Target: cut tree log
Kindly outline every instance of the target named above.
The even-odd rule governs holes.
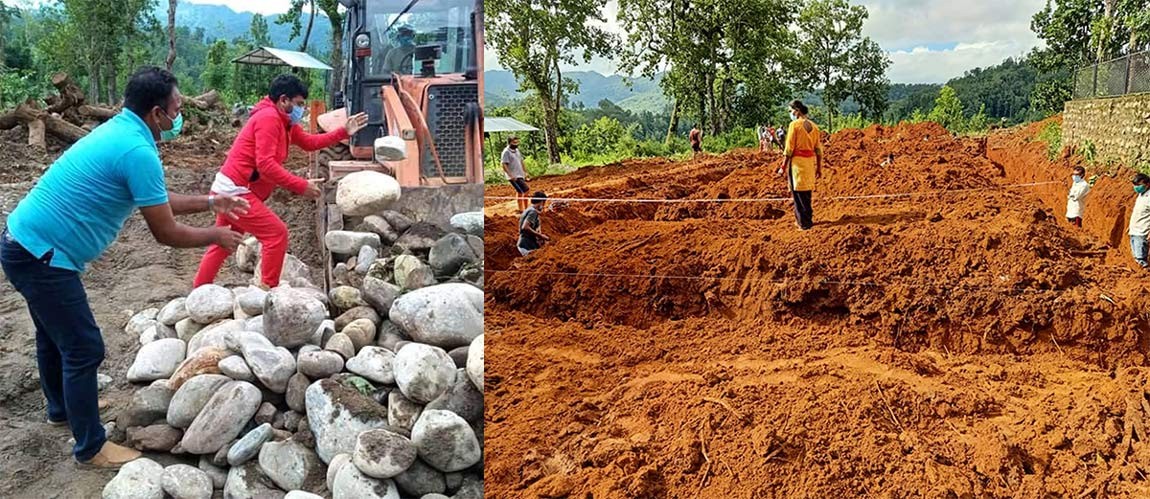
[[[47,110],[50,113],[61,113],[70,108],[83,105],[86,99],[83,91],[74,82],[67,73],[59,72],[52,75],[52,84],[58,90],[59,94],[58,98],[52,99]]]
[[[28,145],[41,151],[45,150],[47,145],[45,138],[45,123],[41,120],[34,120],[27,123],[29,133],[28,138]]]
[[[9,118],[29,126],[34,121],[41,121],[48,133],[65,141],[70,144],[87,135],[87,131],[65,120],[59,116],[40,110],[34,101],[27,101],[6,115],[0,116],[0,123],[5,123]]]
[[[115,116],[121,110],[118,108],[108,108],[99,106],[87,105],[83,105],[78,108],[79,114],[85,117],[94,119],[100,121],[105,121]]]
[[[195,97],[185,97],[184,103],[200,110],[209,110],[218,108],[220,101],[219,93],[214,89]]]

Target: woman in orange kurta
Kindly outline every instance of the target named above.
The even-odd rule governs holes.
[[[811,202],[811,196],[815,186],[815,180],[821,173],[822,154],[819,128],[807,117],[808,109],[801,101],[795,100],[790,104],[792,121],[789,126],[786,137],[784,170],[787,174],[789,186],[792,192],[797,224],[801,230],[809,230],[813,225],[813,210]]]

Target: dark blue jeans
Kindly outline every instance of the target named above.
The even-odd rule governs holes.
[[[31,254],[5,231],[0,236],[0,263],[7,278],[26,301],[36,330],[37,360],[42,390],[47,400],[47,417],[55,422],[67,420],[76,442],[72,452],[78,461],[88,461],[96,455],[107,440],[100,419],[98,405],[97,370],[104,358],[105,349],[100,330],[91,311],[79,272],[48,266],[50,254],[39,257]]]

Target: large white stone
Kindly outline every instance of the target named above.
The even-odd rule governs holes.
[[[275,345],[290,348],[302,345],[308,342],[328,314],[324,304],[309,294],[293,288],[280,287],[273,290],[267,296],[263,315],[264,335]]]
[[[181,362],[185,359],[186,351],[186,344],[179,339],[167,338],[153,341],[141,347],[136,356],[135,360],[127,372],[127,379],[131,382],[145,382],[168,378],[174,373]]]
[[[417,453],[415,446],[407,437],[388,430],[381,429],[366,431],[359,434],[352,458],[353,463],[361,472],[375,478],[393,478],[408,469],[416,459]]]
[[[181,320],[189,317],[189,313],[186,307],[186,298],[180,297],[174,299],[161,308],[157,316],[157,320],[161,323],[168,326],[173,326]]]
[[[211,499],[213,491],[213,482],[207,473],[195,467],[184,464],[175,464],[164,469],[162,477],[163,490],[174,499]]]
[[[400,198],[401,191],[399,183],[391,176],[375,171],[361,171],[348,174],[339,181],[336,191],[336,203],[344,215],[353,216],[364,216],[379,213],[386,209],[394,202]]]
[[[378,479],[365,475],[355,465],[345,465],[340,468],[335,477],[332,488],[333,499],[401,499],[398,490],[394,482],[388,479]]]
[[[102,499],[164,499],[163,479],[164,467],[148,458],[139,458],[123,465],[114,478],[105,485],[102,492]]]
[[[249,383],[241,381],[232,381],[224,386],[212,396],[185,433],[180,445],[185,451],[196,454],[216,453],[221,447],[235,439],[239,433],[256,412],[262,400],[262,395],[259,389]]]
[[[278,442],[269,442],[264,444],[259,451],[259,461],[260,469],[280,488],[286,490],[294,490],[299,489],[311,492],[321,492],[325,484],[325,472],[324,465],[314,451],[298,441],[292,440]]]
[[[234,306],[234,297],[232,291],[224,287],[212,284],[207,284],[194,289],[186,299],[185,305],[190,317],[195,321],[202,324],[210,324],[218,320],[232,317]]]
[[[459,213],[452,216],[449,221],[450,225],[455,229],[479,237],[483,237],[484,233],[484,217],[482,211],[469,212]]]
[[[171,402],[168,406],[166,419],[169,425],[178,428],[186,428],[191,425],[197,416],[215,393],[221,388],[232,381],[228,376],[215,374],[202,374],[191,378],[182,385],[171,398]]]
[[[460,471],[476,464],[482,459],[482,448],[473,430],[464,419],[452,412],[443,410],[425,410],[422,414],[412,430],[412,439],[417,449],[420,458],[440,471],[449,472]]]
[[[323,379],[312,384],[305,392],[305,401],[309,427],[315,436],[317,453],[325,463],[329,463],[334,456],[343,453],[351,454],[354,450],[357,435],[364,431],[388,427],[386,410],[370,397],[330,379]]]
[[[483,291],[471,285],[459,283],[447,283],[415,290],[396,299],[389,312],[389,318],[403,329],[413,340],[447,349],[470,344],[476,337],[483,333]]]
[[[418,343],[411,343],[402,347],[396,355],[394,363],[394,372],[396,383],[405,396],[414,401],[422,403],[430,402],[446,392],[454,381],[456,375],[454,361],[440,348]]]
[[[484,336],[482,333],[472,341],[469,347],[466,366],[467,375],[477,388],[482,392],[484,379]]]
[[[382,245],[380,238],[377,234],[368,232],[359,232],[338,230],[327,232],[324,237],[325,245],[332,253],[343,255],[357,255],[362,246],[369,245],[379,249]]]
[[[395,354],[385,348],[373,346],[364,346],[356,356],[346,362],[346,369],[373,382],[383,384],[395,384],[395,377],[393,366],[395,359]]]

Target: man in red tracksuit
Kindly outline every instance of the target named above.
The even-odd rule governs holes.
[[[321,194],[317,184],[323,180],[310,180],[294,175],[283,167],[291,143],[307,151],[319,150],[333,145],[353,135],[365,126],[368,118],[362,113],[350,117],[344,128],[321,134],[309,134],[299,125],[309,90],[297,77],[285,74],[277,77],[272,81],[268,95],[253,108],[250,118],[235,140],[222,168],[212,185],[212,193],[243,197],[252,205],[246,214],[229,217],[222,215],[217,216],[216,226],[226,226],[237,232],[253,234],[262,244],[260,268],[262,285],[269,289],[278,286],[288,245],[288,231],[284,222],[263,203],[278,186],[305,197],[316,198]],[[212,283],[231,251],[213,244],[206,251],[194,280],[194,287]]]

